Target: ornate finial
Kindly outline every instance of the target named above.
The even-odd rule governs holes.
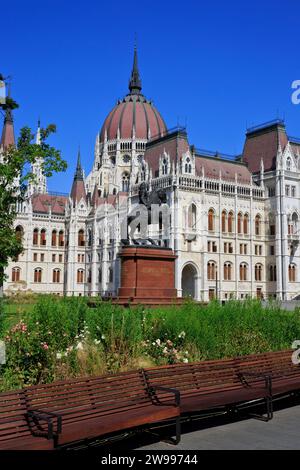
[[[136,37],[135,39],[134,54],[133,69],[132,67],[131,77],[129,83],[129,89],[131,94],[139,94],[142,88],[142,86],[138,68],[137,50],[136,43]]]

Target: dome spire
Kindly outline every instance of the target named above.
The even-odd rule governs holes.
[[[129,83],[129,89],[131,94],[139,94],[142,88],[142,85],[139,73],[138,65],[137,52],[137,47],[135,43],[134,50],[134,57],[133,66]]]

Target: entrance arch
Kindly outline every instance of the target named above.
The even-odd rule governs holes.
[[[182,291],[182,296],[185,297],[190,297],[194,299],[196,298],[196,287],[197,271],[193,264],[188,264],[186,265],[185,265],[182,271],[181,281]]]

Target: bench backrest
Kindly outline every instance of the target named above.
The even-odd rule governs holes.
[[[25,396],[23,390],[19,390],[15,392],[2,393],[0,396],[0,449],[1,447],[1,442],[6,441],[11,438],[17,436],[26,436],[31,434],[27,421],[26,417],[26,413],[27,409]]]

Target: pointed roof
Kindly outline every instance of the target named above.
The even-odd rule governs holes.
[[[70,196],[72,199],[74,204],[79,202],[82,197],[85,201],[86,199],[86,194],[83,176],[83,171],[81,165],[80,154],[80,150],[78,150],[77,164],[75,172]]]
[[[142,88],[142,85],[139,73],[138,64],[137,53],[137,49],[135,45],[134,50],[134,57],[133,66],[129,83],[129,89],[131,94],[139,94]]]
[[[243,152],[243,161],[247,164],[250,171],[254,173],[260,171],[261,160],[263,160],[264,167],[264,171],[274,170],[276,166],[276,157],[280,146],[283,152],[288,142],[284,121],[279,119],[277,119],[258,126],[247,129],[245,142]]]
[[[12,111],[10,108],[6,108],[5,113],[4,123],[2,133],[2,135],[0,143],[0,147],[2,147],[6,149],[11,145],[15,146],[15,142],[14,129]]]

